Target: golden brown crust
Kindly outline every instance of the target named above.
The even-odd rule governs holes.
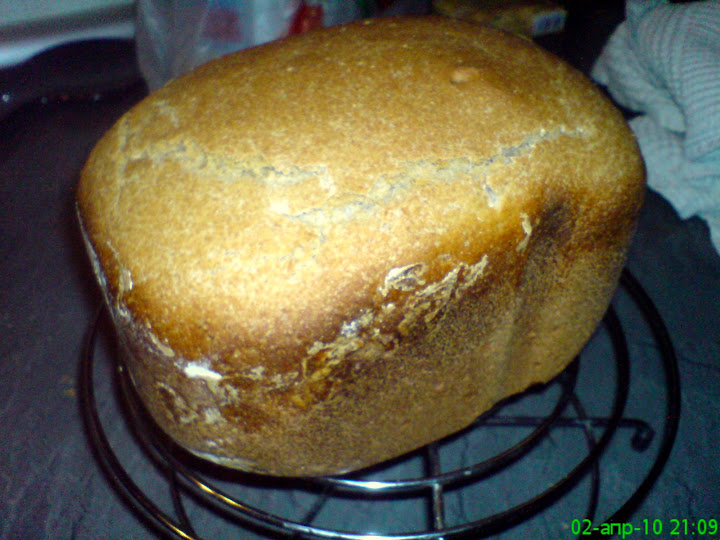
[[[229,466],[281,475],[328,474],[360,468],[395,456],[460,429],[499,399],[554,376],[577,354],[603,315],[615,287],[642,198],[645,177],[636,145],[620,114],[578,73],[528,42],[486,27],[433,17],[367,21],[298,36],[216,60],[170,83],[127,113],[95,147],[82,174],[78,196],[80,219],[140,393],[159,424],[187,449]]]

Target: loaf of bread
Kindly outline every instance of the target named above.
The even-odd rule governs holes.
[[[160,427],[189,452],[230,468],[284,476],[337,474],[360,469],[403,454],[462,429],[503,398],[554,378],[582,349],[606,311],[624,263],[645,189],[643,165],[635,142],[620,113],[582,75],[530,42],[488,27],[438,17],[371,20],[307,33],[221,58],[167,84],[124,115],[94,148],[79,179],[78,212],[91,260],[113,318],[137,392]]]

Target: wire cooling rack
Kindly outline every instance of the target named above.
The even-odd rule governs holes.
[[[611,306],[604,319],[602,329],[609,337],[608,369],[615,372],[612,384],[602,390],[611,398],[607,415],[589,415],[587,399],[577,384],[582,355],[551,383],[507,400],[479,418],[467,430],[397,460],[351,476],[284,480],[225,470],[197,460],[179,449],[159,431],[140,403],[119,355],[114,356],[118,392],[116,397],[135,434],[129,444],[136,444],[140,453],[153,464],[154,481],[166,485],[170,508],[163,507],[125,467],[106,433],[106,424],[98,410],[95,389],[97,337],[101,331],[112,332],[103,321],[102,307],[91,322],[81,361],[79,388],[87,435],[97,457],[114,489],[148,525],[170,538],[203,538],[187,509],[192,504],[194,517],[199,511],[221,520],[224,527],[253,533],[262,537],[361,540],[447,540],[451,538],[482,538],[509,531],[563,500],[581,484],[586,495],[582,515],[576,512],[567,533],[579,537],[578,523],[625,523],[651,489],[669,457],[676,435],[680,412],[680,391],[678,369],[674,349],[662,318],[639,282],[626,269],[620,283],[655,343],[665,382],[665,393],[655,405],[660,425],[655,427],[644,419],[625,417],[630,385],[631,360],[623,326],[615,308]],[[464,490],[472,490],[497,481],[547,443],[552,432],[572,431],[581,439],[584,450],[578,457],[556,449],[552,457],[566,462],[568,472],[517,502],[480,514],[448,517],[447,505],[455,507]],[[647,470],[630,495],[608,516],[597,518],[601,489],[601,458],[618,430],[631,430],[629,442],[632,452],[645,456],[655,441],[655,456],[647,456]],[[397,518],[384,521],[385,530],[353,530],[335,525],[325,517],[349,514],[356,510],[370,517],[380,507],[386,516],[391,505],[398,506],[388,514]],[[490,431],[503,430],[500,439],[511,441],[489,455],[468,455],[469,441]],[[303,501],[299,516],[278,511],[277,498],[266,500],[251,497],[254,490],[271,487],[274,495]],[[533,399],[537,392],[550,393],[550,409],[540,414],[512,414],[519,402]],[[421,522],[410,529],[397,530],[394,523],[404,513],[425,514]],[[461,446],[465,462],[457,466],[451,458]],[[406,461],[411,463],[419,472],[407,473]]]

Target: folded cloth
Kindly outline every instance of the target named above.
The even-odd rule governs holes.
[[[627,0],[626,19],[611,36],[592,70],[592,76],[599,84],[604,85],[619,104],[640,114],[629,122],[638,140],[647,167],[649,185],[665,196],[684,219],[697,214],[708,223],[715,248],[720,253],[720,2],[713,0],[671,5],[667,0]]]

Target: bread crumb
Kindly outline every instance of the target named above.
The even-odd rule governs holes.
[[[393,268],[389,270],[385,278],[384,283],[380,291],[383,297],[387,295],[389,291],[394,289],[406,292],[411,291],[425,284],[425,280],[422,277],[426,270],[426,265],[422,263],[415,263],[405,266]]]
[[[175,351],[169,346],[161,342],[159,338],[152,332],[148,330],[148,335],[154,346],[165,356],[172,359],[175,355]]]
[[[521,226],[525,234],[524,238],[520,242],[517,246],[516,251],[520,252],[524,250],[527,246],[529,242],[530,237],[532,233],[532,226],[530,218],[527,213],[520,213],[521,221]]]
[[[480,72],[477,68],[470,66],[457,66],[452,72],[450,76],[450,81],[454,84],[460,84],[468,82],[480,78]]]
[[[193,378],[201,378],[209,380],[217,381],[223,378],[221,374],[214,371],[206,367],[199,364],[194,363],[190,363],[185,366],[183,370],[186,376]]]

